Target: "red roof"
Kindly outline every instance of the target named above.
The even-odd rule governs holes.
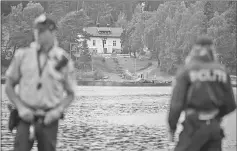
[[[122,28],[108,27],[86,27],[88,28],[84,28],[84,29],[86,32],[94,37],[118,37],[118,39],[121,35],[123,31],[123,29]]]

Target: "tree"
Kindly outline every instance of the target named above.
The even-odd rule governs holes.
[[[66,1],[58,0],[56,1],[48,1],[48,14],[51,18],[57,22],[62,18],[69,12],[73,10],[70,10],[70,2]]]
[[[20,4],[20,2],[23,6],[23,8],[26,6],[29,1],[1,1],[1,11],[2,15],[6,16],[10,14],[11,12],[11,10],[12,6],[16,6]]]
[[[181,64],[191,48],[192,43],[197,36],[201,34],[204,27],[203,24],[203,20],[205,19],[204,10],[204,3],[200,2],[190,3],[190,7],[186,7],[186,4],[183,2],[165,2],[164,4],[160,4],[156,12],[149,15],[151,15],[145,23],[145,32],[146,36],[149,40],[145,43],[152,52],[154,57],[158,60],[158,67],[167,72],[174,73],[178,66],[178,64]]]
[[[132,1],[110,1],[104,0],[99,2],[83,1],[84,0],[67,2],[60,0],[58,1],[34,3],[33,2],[21,4],[17,1],[9,12],[9,3],[0,2],[5,6],[3,11],[5,15],[10,14],[7,16],[2,16],[2,44],[7,45],[5,48],[15,48],[28,45],[32,38],[32,31],[31,33],[32,22],[36,16],[46,10],[47,14],[55,20],[59,25],[58,38],[60,44],[65,50],[69,50],[69,42],[77,42],[77,35],[80,34],[86,37],[86,33],[82,29],[87,26],[94,26],[99,22],[101,27],[110,24],[110,26],[123,27],[123,32],[121,36],[121,41],[124,52],[136,53],[142,51],[145,46],[151,51],[152,57],[157,59],[158,67],[167,72],[174,72],[179,64],[184,63],[185,58],[189,52],[195,39],[201,34],[206,33],[214,39],[219,57],[222,63],[226,65],[232,72],[236,72],[235,70],[237,61],[235,52],[236,44],[234,40],[236,36],[236,2],[210,2],[200,1],[180,2],[176,1],[168,2],[155,2],[145,1],[145,6],[143,11],[140,4],[144,2]],[[85,45],[85,50],[87,50]]]
[[[93,20],[95,24],[99,23],[101,27],[102,26],[106,26],[108,24],[113,25],[115,21],[112,15],[113,8],[111,6],[106,0],[102,0],[97,2],[91,1],[84,1],[85,12],[87,13],[89,17]]]
[[[5,36],[2,38],[4,41],[5,49],[2,49],[2,56],[1,54],[2,61],[2,65],[7,66],[8,66],[11,60],[11,57],[7,56],[9,54],[13,54],[10,56],[13,56],[17,48],[22,47],[28,46],[33,39],[32,27],[34,19],[38,16],[44,12],[44,8],[38,3],[29,2],[24,9],[21,3],[16,6],[12,6],[10,14],[6,17],[4,19],[3,29],[2,36]]]
[[[8,22],[9,28],[10,40],[9,47],[19,48],[20,47],[24,47],[28,45],[33,40],[32,27],[34,19],[44,12],[44,8],[38,3],[29,2],[23,10],[23,8],[22,4],[16,5],[18,6],[13,6],[12,9],[11,13],[9,15],[9,24]]]
[[[66,43],[76,42],[77,36],[79,34],[83,35],[84,33],[83,28],[85,27],[93,21],[85,14],[84,10],[79,10],[81,11],[73,11],[67,14],[59,21],[58,26],[59,26],[58,39],[59,41],[62,45]],[[65,48],[65,50],[69,50],[69,48]]]
[[[220,14],[217,12],[215,12],[214,17],[209,21],[210,26],[208,29],[208,33],[214,40],[216,45],[217,51],[220,61],[228,67],[229,67],[230,71],[233,71],[233,67],[234,69],[236,66],[236,54],[234,50],[235,47],[236,49],[236,40],[235,42],[236,33],[233,33],[231,26],[230,27],[231,22],[228,22],[228,20],[225,15],[227,14],[225,13]]]
[[[78,59],[77,61],[76,59],[76,68],[80,70],[87,70],[91,71],[92,65],[92,57],[89,50],[87,42],[87,40],[82,34],[82,38],[80,39],[79,48],[80,55]]]
[[[91,57],[87,43],[87,40],[85,39],[82,44],[82,48],[81,46],[82,51],[81,55],[79,60],[81,61],[79,62],[83,62],[85,64],[91,63]]]
[[[230,26],[227,28],[230,28],[230,32],[235,33],[236,33],[237,16],[236,9],[236,4],[237,4],[236,2],[232,2],[231,4],[230,2],[229,8],[224,12],[223,13],[224,16],[226,21],[227,21],[228,26]]]
[[[7,19],[8,21],[8,17],[6,17],[2,15],[1,18],[2,28],[1,32],[2,30],[1,35],[1,46],[5,48],[6,48],[9,42],[9,29]],[[4,50],[5,52],[5,49]]]
[[[124,36],[126,44],[124,45],[126,46],[130,49],[129,45],[130,47],[131,45],[131,49],[135,56],[136,52],[141,53],[145,45],[146,41],[145,36],[145,23],[148,19],[152,17],[152,13],[148,12],[144,12],[142,9],[142,5],[138,4],[135,10],[134,11],[133,17],[131,21],[127,23],[125,22],[126,24],[123,37]],[[130,38],[128,41],[127,39],[129,36]],[[127,38],[125,38],[126,36]]]
[[[214,15],[214,10],[212,6],[211,2],[209,2],[207,1],[204,6],[204,14],[206,17],[206,18],[203,24],[204,24],[205,27],[203,31],[205,33],[207,33],[208,23],[213,17]]]
[[[131,36],[131,34],[133,31],[132,29],[128,29],[129,25],[129,22],[127,21],[125,13],[121,12],[120,11],[120,15],[119,13],[118,19],[116,23],[116,27],[120,27],[123,28],[123,31],[121,35],[121,42],[123,49],[122,48],[123,52],[122,53],[126,54],[130,53],[131,56],[131,54],[130,47],[130,45],[131,47],[130,42],[131,44],[129,36]]]

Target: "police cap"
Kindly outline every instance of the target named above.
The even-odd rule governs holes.
[[[206,36],[200,36],[196,41],[195,45],[196,43],[196,45],[205,46],[209,46],[213,45],[213,41],[210,37]]]
[[[46,17],[43,13],[42,15],[41,15],[35,19],[34,24],[34,28],[38,30],[40,34],[40,32],[43,32],[47,30],[52,31],[53,31],[57,29],[56,23],[51,19]]]

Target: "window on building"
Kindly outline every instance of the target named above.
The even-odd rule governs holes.
[[[113,46],[116,46],[116,41],[114,39],[113,44]]]
[[[103,40],[104,46],[106,44],[106,40]]]
[[[96,40],[93,40],[93,46],[96,46]]]

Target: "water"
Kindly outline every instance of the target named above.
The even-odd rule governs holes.
[[[57,147],[58,151],[70,150],[71,151],[84,150],[111,151],[115,150],[138,151],[155,151],[167,148],[167,142],[166,123],[168,103],[170,96],[171,88],[167,87],[77,87],[76,99],[75,99],[66,112],[66,119],[60,122]],[[2,99],[2,146],[1,150],[6,151],[12,150],[13,136],[7,129],[7,124],[8,112],[6,108],[7,98],[3,92]],[[226,128],[226,133],[227,137],[224,142],[225,149],[234,148],[236,149],[236,117],[233,113],[228,119],[224,121],[224,125]],[[178,133],[183,128],[179,126]],[[33,150],[36,151],[36,142]],[[176,138],[177,141],[178,132]]]

